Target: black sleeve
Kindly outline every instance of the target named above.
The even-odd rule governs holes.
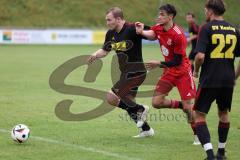
[[[236,57],[240,57],[240,32],[238,29],[237,31],[237,41],[236,46],[237,44],[235,51],[235,55]]]
[[[180,54],[174,54],[174,56],[173,60],[166,62],[161,62],[160,68],[161,67],[165,66],[168,67],[175,67],[180,65],[182,61],[182,55]]]
[[[197,43],[195,50],[196,54],[197,53],[199,52],[206,53],[207,46],[210,42],[208,35],[209,30],[207,26],[208,25],[204,25],[201,30],[199,34],[198,40]]]
[[[144,30],[150,30],[152,28],[150,26],[144,25]]]
[[[112,48],[111,43],[111,35],[110,31],[108,31],[105,36],[105,40],[103,45],[102,48],[104,50],[110,52]]]

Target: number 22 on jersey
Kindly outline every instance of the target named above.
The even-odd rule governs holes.
[[[237,37],[235,35],[229,34],[228,33],[225,37],[223,34],[213,34],[211,38],[212,40],[212,44],[218,44],[216,48],[211,52],[210,57],[211,58],[213,59],[218,58],[225,58],[232,59],[234,58],[234,54],[233,52],[235,48],[237,41]],[[225,53],[222,51],[225,47],[225,45],[230,45],[230,46],[226,51]]]

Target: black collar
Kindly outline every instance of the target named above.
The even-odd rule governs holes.
[[[119,31],[121,32],[117,32],[116,30],[116,33],[120,34],[124,31],[127,26],[127,23],[125,22],[121,30]]]

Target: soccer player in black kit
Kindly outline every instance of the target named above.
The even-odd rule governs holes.
[[[239,56],[240,52],[239,48],[240,42],[240,35],[236,28],[224,20],[223,15],[225,11],[225,6],[223,0],[207,0],[205,7],[205,12],[207,20],[211,20],[203,26],[200,32],[195,52],[198,52],[195,59],[195,67],[194,76],[198,78],[198,72],[201,65],[201,70],[199,83],[194,110],[195,110],[196,128],[197,135],[207,155],[207,160],[213,160],[215,159],[220,160],[227,159],[225,153],[225,147],[230,126],[229,117],[228,115],[230,111],[231,107],[234,83],[235,79],[234,62],[235,57]],[[206,116],[210,109],[211,105],[215,99],[218,107],[219,124],[218,127],[218,134],[219,138],[218,149],[216,156],[214,154],[212,145],[210,139],[210,135],[206,121]]]
[[[122,10],[118,7],[113,7],[108,10],[106,14],[106,22],[109,29],[106,34],[104,44],[102,48],[98,50],[89,57],[87,61],[90,64],[97,59],[105,57],[111,50],[115,50],[117,54],[119,64],[119,68],[121,72],[120,79],[114,85],[107,95],[106,98],[109,104],[121,108],[127,112],[141,130],[140,134],[134,137],[138,138],[152,136],[154,135],[154,130],[150,127],[146,121],[146,119],[149,108],[148,106],[141,105],[136,103],[135,100],[138,88],[143,82],[146,76],[146,70],[143,63],[142,52],[142,40],[144,37],[136,34],[136,30],[134,24],[127,23],[124,19]]]
[[[192,72],[194,68],[194,61],[196,54],[196,52],[194,52],[196,46],[198,34],[199,28],[197,24],[195,22],[195,15],[193,13],[189,12],[188,12],[185,17],[188,24],[188,29],[190,36],[187,40],[189,44],[190,42],[191,44],[191,50],[189,54],[189,58],[192,66]]]

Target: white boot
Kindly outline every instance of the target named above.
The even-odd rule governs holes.
[[[149,128],[151,129],[147,131],[141,131],[139,135],[133,136],[133,138],[142,138],[154,136],[154,132],[153,128]]]
[[[141,128],[146,120],[147,120],[147,116],[149,109],[149,107],[145,105],[143,106],[144,108],[143,112],[136,113],[138,114],[137,117],[138,115],[137,126],[139,128]]]
[[[194,140],[193,145],[201,145],[200,141],[199,140],[197,135],[194,135]]]

